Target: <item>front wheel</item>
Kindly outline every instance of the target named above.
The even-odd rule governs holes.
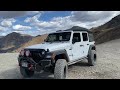
[[[20,66],[20,73],[21,73],[23,77],[30,77],[34,75],[34,71],[29,70]]]
[[[57,79],[65,79],[67,74],[68,68],[67,63],[65,59],[60,59],[56,61],[54,72],[54,78]]]

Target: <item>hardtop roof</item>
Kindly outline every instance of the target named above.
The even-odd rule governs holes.
[[[77,26],[75,26],[71,28],[66,30],[59,30],[55,32],[66,32],[69,31],[67,32],[72,31],[87,31],[89,33],[93,33],[91,31],[85,28]]]

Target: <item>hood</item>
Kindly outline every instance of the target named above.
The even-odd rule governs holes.
[[[45,49],[45,50],[49,49],[49,51],[52,51],[66,48],[67,47],[70,45],[70,42],[62,42],[48,43],[49,42],[46,43],[38,44],[27,47],[25,48],[28,49]]]

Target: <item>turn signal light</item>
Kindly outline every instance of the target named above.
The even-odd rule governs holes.
[[[21,50],[20,53],[21,56],[24,56],[25,51],[23,50]]]

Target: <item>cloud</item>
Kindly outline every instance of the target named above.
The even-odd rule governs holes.
[[[29,26],[17,25],[16,25],[12,27],[14,28],[12,29],[20,31],[23,30],[29,30],[33,28]]]
[[[0,17],[3,18],[12,18],[26,15],[33,15],[41,12],[39,11],[0,11]]]
[[[72,27],[73,26],[77,26],[86,27],[86,25],[85,25],[79,21],[75,21],[75,22],[71,20],[71,16],[68,16],[64,17],[55,17],[50,20],[52,21],[39,21],[39,20],[36,22],[32,23],[33,26],[34,24],[34,26],[39,28],[40,30],[41,28],[44,29],[46,31],[50,31],[50,30],[54,31],[59,30],[64,30]]]
[[[99,20],[104,20],[104,19],[112,17],[117,14],[120,14],[119,10],[118,12],[114,11],[73,11],[72,14],[72,19],[77,21],[86,22],[91,22]]]
[[[39,23],[41,21],[37,20],[40,18],[41,14],[42,13],[38,14],[32,17],[27,17],[24,21],[24,22],[29,23]]]
[[[6,30],[6,28],[1,26],[0,27],[0,31],[2,31]]]
[[[1,36],[6,36],[8,34],[4,32],[2,32],[1,34],[0,32]]]
[[[27,11],[27,15],[35,15],[40,13],[44,13],[44,11]]]
[[[23,21],[26,23],[30,24],[31,27],[36,29],[35,30],[35,31],[31,31],[25,32],[30,34],[32,35],[33,32],[34,32],[34,35],[36,32],[36,36],[38,34],[43,34],[53,32],[59,30],[64,30],[70,28],[74,26],[78,26],[87,28],[89,29],[93,27],[96,27],[105,23],[117,15],[120,14],[120,11],[73,11],[69,16],[61,17],[54,17],[50,19],[52,20],[48,21],[44,21],[40,20],[41,14],[43,13],[38,13],[33,16],[29,16]],[[17,26],[17,28],[19,27],[21,26]],[[52,12],[55,13],[57,12]]]
[[[13,18],[9,19],[3,19],[3,21],[1,23],[2,26],[7,27],[11,27],[13,25],[11,24],[17,21]]]
[[[112,19],[114,17],[118,15],[119,13],[120,15],[120,11],[75,11],[71,12],[71,20],[74,22],[78,21],[86,25],[87,29],[88,28],[96,27],[105,23]]]
[[[120,11],[73,11],[69,16],[61,17],[54,17],[49,21],[41,21],[40,18],[41,14],[38,14],[32,17],[29,17],[24,20],[24,22],[29,23],[31,24],[29,25],[31,25],[38,28],[42,33],[43,31],[46,32],[44,31],[48,32],[52,30],[53,31],[60,30],[64,30],[72,27],[73,26],[79,26],[84,27],[89,29],[90,28],[98,26],[102,24],[103,24],[108,21],[115,16],[119,14],[120,14]]]

